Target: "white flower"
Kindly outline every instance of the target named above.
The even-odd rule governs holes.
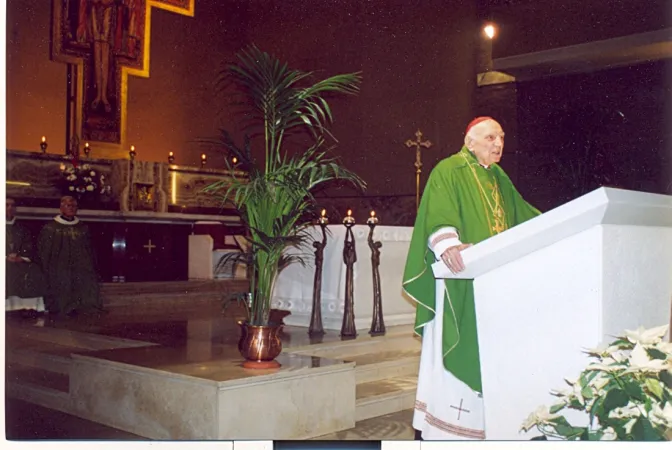
[[[608,427],[608,428],[604,430],[604,433],[600,440],[616,440],[617,436],[614,429],[612,427]]]
[[[600,373],[598,373],[598,374],[595,378],[590,381],[588,385],[592,388],[599,392],[600,391],[609,383],[610,379],[606,377]]]
[[[632,429],[637,420],[638,419],[634,418],[630,420],[624,425],[624,429],[627,434],[631,434],[632,433]]]
[[[69,191],[74,191],[75,187],[74,189],[74,186],[69,186]]]
[[[642,415],[640,408],[635,404],[630,402],[624,407],[619,407],[614,409],[609,413],[609,417],[617,419],[630,418],[636,418]]]
[[[90,185],[86,187],[86,190],[89,191],[93,191],[94,189],[94,187]]]
[[[641,326],[636,330],[625,330],[625,334],[628,340],[633,343],[639,343],[643,345],[651,345],[660,343],[663,337],[666,333],[670,325],[664,325],[646,330]]]
[[[672,405],[668,402],[663,409],[659,404],[655,403],[652,405],[652,409],[649,416],[650,420],[654,423],[668,427],[672,426]]]
[[[64,171],[66,167],[65,164],[60,164],[60,170],[63,171]]]
[[[671,356],[672,352],[672,342],[661,342],[655,345],[656,349],[661,351]]]
[[[558,417],[558,415],[550,414],[549,409],[545,406],[540,406],[532,413],[528,417],[521,426],[521,430],[528,431],[533,427],[538,424],[548,423],[549,421]]]
[[[651,359],[642,345],[638,343],[633,350],[629,358],[630,367],[627,372],[634,372],[638,371],[647,372],[654,372],[656,373],[670,368],[670,364],[664,360]]]
[[[612,355],[612,354],[621,348],[617,345],[612,345],[603,342],[595,348],[589,348],[584,350],[583,352],[593,356],[602,357],[607,357]]]
[[[594,363],[589,365],[586,369],[589,370],[597,370],[607,372],[613,372],[626,369],[628,367],[621,365],[609,365],[601,363]]]
[[[90,176],[92,176],[92,177],[96,175],[96,172],[94,171],[90,171]]]

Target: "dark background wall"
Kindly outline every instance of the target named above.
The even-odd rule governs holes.
[[[478,0],[481,9],[481,18],[494,20],[499,28],[499,35],[493,46],[493,57],[497,58],[540,51],[549,49],[659,30],[669,27],[672,16],[672,6],[669,0]]]
[[[672,115],[672,95],[671,62],[657,62],[578,75],[563,76],[523,83],[518,86],[519,173],[525,175],[518,178],[526,184],[522,188],[545,209],[556,206],[601,186],[608,186],[654,193],[672,193]]]
[[[672,193],[670,124],[671,66],[658,62],[630,67],[481,88],[476,87],[476,55],[482,19],[493,19],[501,29],[493,45],[493,56],[500,57],[669,27],[670,6],[667,0],[628,1],[474,0],[316,0],[197,0],[194,19],[156,9],[152,13],[150,78],[129,77],[128,138],[138,149],[138,159],[161,161],[173,150],[179,163],[197,165],[201,151],[208,152],[210,167],[222,166],[222,156],[195,143],[197,138],[215,135],[219,126],[236,131],[238,118],[214,87],[219,69],[250,42],[303,70],[314,70],[317,77],[362,70],[364,79],[360,96],[337,98],[332,102],[335,118],[333,130],[339,141],[335,153],[369,183],[368,199],[356,199],[357,193],[349,189],[335,190],[330,195],[346,197],[332,207],[341,209],[345,203],[359,211],[372,207],[387,209],[394,220],[412,224],[415,201],[414,153],[403,144],[419,127],[434,146],[423,154],[422,186],[435,162],[459,149],[465,124],[475,115],[493,114],[507,130],[507,152],[502,164],[524,195],[544,210],[580,195],[580,191],[601,183],[632,189]],[[49,136],[49,152],[62,153],[65,133],[65,65],[49,61],[51,0],[9,0],[7,6],[7,149],[38,151],[40,135]],[[589,182],[577,184],[567,167],[586,147],[591,150]]]
[[[549,210],[603,185],[647,192],[672,194],[672,63],[667,60],[650,62],[626,67],[591,70],[581,74],[546,77],[528,81],[477,88],[475,107],[479,114],[501,115],[507,131],[506,157],[501,164],[512,176],[522,194],[542,210]],[[499,34],[493,42],[492,54],[494,59],[664,29],[671,26],[672,4],[669,0],[653,0],[642,2],[615,0],[584,1],[570,0],[559,2],[543,0],[480,0],[479,19],[495,21]]]
[[[479,30],[472,1],[395,1],[321,0],[314,2],[295,0],[196,0],[195,18],[153,9],[149,79],[128,77],[128,141],[136,146],[139,160],[165,161],[168,151],[175,151],[178,163],[197,165],[202,148],[193,141],[216,133],[219,126],[235,130],[236,120],[222,95],[217,95],[214,86],[218,70],[248,43],[253,43],[300,69],[317,71],[316,76],[326,77],[340,72],[363,71],[362,95],[334,100],[334,133],[339,141],[337,153],[369,183],[368,195],[414,195],[414,153],[402,144],[419,128],[436,144],[423,158],[427,169],[460,145],[463,127],[470,118],[474,79],[474,48]],[[65,130],[65,65],[49,61],[50,0],[12,0],[8,1],[7,148],[38,151],[40,135],[49,136],[49,152],[62,153]],[[209,164],[216,168],[222,161],[209,153]]]

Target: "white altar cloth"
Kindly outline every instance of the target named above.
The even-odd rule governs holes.
[[[382,242],[379,271],[381,280],[382,304],[385,326],[412,324],[415,318],[415,304],[402,294],[402,278],[413,229],[412,227],[378,226],[374,229],[373,240]],[[274,291],[273,308],[291,311],[291,315],[284,318],[284,322],[288,325],[308,327],[310,323],[315,265],[313,240],[322,240],[320,227],[316,226],[309,229],[312,238],[300,249],[292,249],[288,252],[301,255],[306,263],[305,267],[298,263],[291,264],[279,274]],[[328,228],[327,243],[324,253],[321,294],[322,322],[325,330],[341,330],[345,300],[345,281],[346,267],[343,261],[343,251],[346,228],[341,224],[330,224]],[[373,283],[371,253],[367,240],[369,232],[369,225],[355,225],[353,229],[357,259],[354,265],[354,303],[355,323],[357,330],[370,329],[373,310]]]

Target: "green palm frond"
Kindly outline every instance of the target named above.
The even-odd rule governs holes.
[[[226,130],[221,130],[218,138],[209,141],[240,161],[247,171],[247,177],[233,177],[209,185],[204,191],[216,197],[223,203],[232,203],[238,211],[249,232],[250,256],[237,258],[254,268],[251,275],[252,304],[250,310],[251,322],[264,325],[268,318],[273,287],[278,271],[292,263],[304,263],[302,254],[285,252],[290,247],[301,248],[308,238],[307,227],[311,225],[316,205],[312,191],[334,180],[345,181],[362,190],[367,185],[358,175],[342,166],[336,158],[329,156],[330,148],[325,148],[326,137],[336,140],[328,129],[333,120],[333,113],[325,97],[336,94],[357,95],[362,79],[360,72],[337,75],[311,83],[314,73],[295,70],[253,45],[238,53],[238,63],[228,65],[219,75],[218,86],[237,86],[244,99],[238,104],[244,108],[242,114],[254,126],[245,128],[246,134],[243,146],[238,146]],[[300,131],[309,132],[315,140],[304,151],[291,155],[286,150],[285,141],[289,134]],[[264,136],[264,159],[259,163],[252,157],[250,136]]]

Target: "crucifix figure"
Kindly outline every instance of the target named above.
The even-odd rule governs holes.
[[[421,159],[421,147],[430,148],[433,144],[429,141],[422,141],[422,133],[419,129],[415,134],[417,140],[413,141],[409,139],[404,143],[408,148],[415,147],[416,151],[416,160],[414,164],[416,171],[416,209],[420,208],[419,207],[420,195],[420,177],[422,164]]]
[[[194,15],[194,0],[53,0],[52,30],[52,60],[68,63],[68,89],[66,114],[70,132],[89,142],[94,141],[115,144],[123,144],[125,130],[127,79],[128,74],[145,77],[149,77],[149,36],[151,8],[155,7],[190,16]],[[70,112],[72,105],[78,110]]]

